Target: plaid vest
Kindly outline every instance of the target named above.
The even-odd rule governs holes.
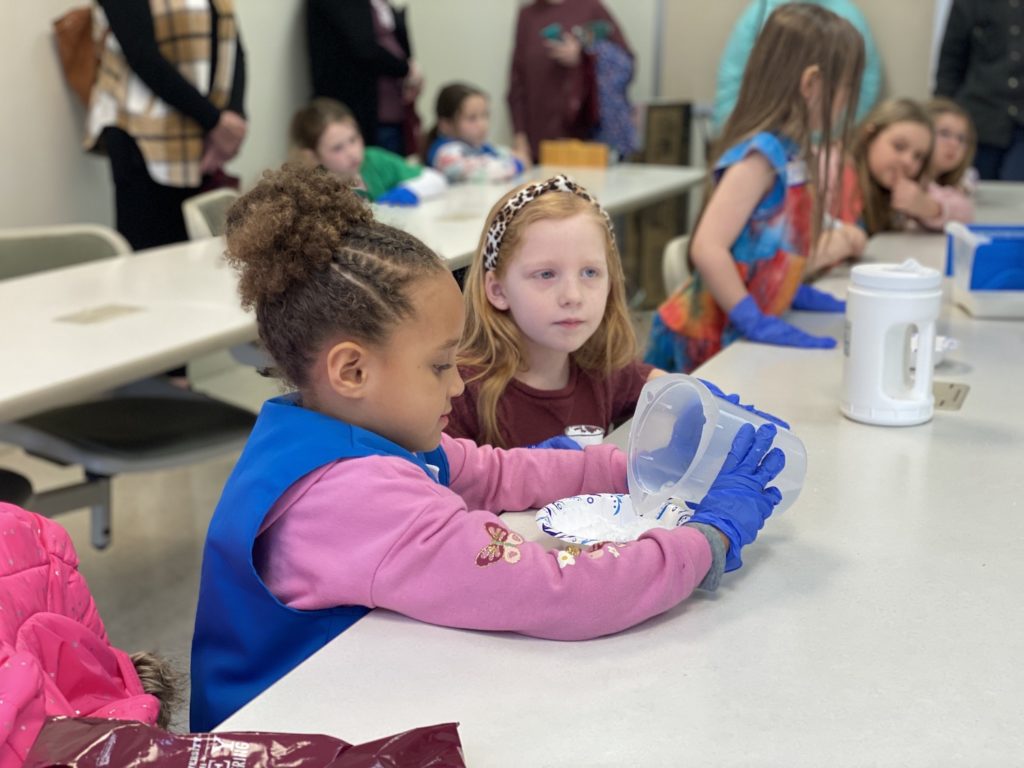
[[[150,175],[155,182],[174,187],[198,187],[201,182],[200,163],[204,148],[204,132],[199,123],[164,102],[131,70],[114,35],[107,33],[101,57],[97,81],[92,91],[87,122],[85,147],[93,150],[103,129],[108,126],[120,127],[135,139],[146,162]],[[181,75],[220,109],[228,103],[233,80],[237,40],[233,0],[211,0],[218,14],[217,41],[217,68],[213,73],[211,90],[212,18],[209,0],[148,0],[154,21],[153,33],[161,55],[177,69]],[[102,35],[108,26],[101,10],[93,26]]]

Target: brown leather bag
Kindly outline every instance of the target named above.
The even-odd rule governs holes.
[[[88,106],[91,91],[96,79],[101,49],[93,39],[92,20],[92,9],[91,4],[71,9],[53,22],[55,39],[65,79],[82,104]]]

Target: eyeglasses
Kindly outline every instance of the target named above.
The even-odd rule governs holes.
[[[949,129],[938,129],[936,132],[936,136],[941,139],[955,141],[960,144],[966,145],[968,140],[966,133],[959,133]]]

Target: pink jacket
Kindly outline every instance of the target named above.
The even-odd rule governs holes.
[[[59,715],[101,717],[155,723],[159,710],[159,701],[144,692],[129,655],[111,646],[86,582],[77,570],[78,558],[67,532],[58,524],[9,504],[0,503],[0,768],[21,766],[46,717]]]
[[[574,547],[555,552],[510,532],[495,512],[529,509],[582,492],[625,491],[625,455],[611,445],[593,446],[582,452],[535,449],[501,450],[444,435],[441,441],[450,463],[450,488],[431,482],[419,467],[400,458],[378,456],[338,461],[320,468],[295,483],[276,503],[264,522],[254,550],[257,569],[272,593],[293,608],[314,609],[352,604],[387,608],[430,623],[464,628],[511,631],[562,640],[592,638],[625,629],[674,606],[690,594],[708,573],[713,558],[706,536],[692,527],[650,531],[634,542],[581,551]]]
[[[948,221],[956,221],[969,224],[974,218],[974,207],[971,198],[967,192],[957,187],[940,185],[932,181],[928,187],[928,193],[931,198],[940,204],[940,213],[934,218],[920,220],[921,225],[928,229],[935,230],[942,230]]]

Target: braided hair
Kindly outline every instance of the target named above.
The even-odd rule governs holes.
[[[341,335],[369,346],[385,343],[396,326],[413,315],[412,286],[419,278],[448,270],[440,258],[414,236],[375,220],[369,206],[334,175],[321,169],[292,164],[265,172],[257,185],[234,203],[228,213],[226,229],[227,259],[238,271],[242,306],[255,309],[259,334],[282,379],[303,391],[310,385],[309,371],[322,344]]]

